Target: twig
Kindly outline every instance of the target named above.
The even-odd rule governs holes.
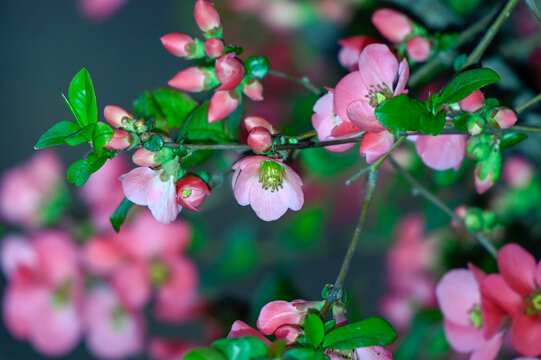
[[[394,159],[390,158],[389,160],[395,170],[403,176],[411,184],[412,188],[416,190],[417,193],[421,195],[430,202],[443,211],[453,220],[466,230],[468,234],[483,246],[493,257],[497,258],[497,250],[484,235],[478,232],[474,232],[467,228],[463,220],[454,213],[449,207],[417,181],[413,176],[399,165]]]
[[[322,95],[324,92],[324,90],[319,88],[312,83],[309,78],[305,76],[301,78],[296,77],[273,69],[269,69],[268,74],[274,76],[278,77],[283,78],[296,83],[304,87],[311,92],[316,95]]]
[[[538,94],[538,95],[527,102],[520,106],[515,109],[516,113],[519,114],[521,113],[531,106],[532,106],[538,102],[541,101],[541,94]]]

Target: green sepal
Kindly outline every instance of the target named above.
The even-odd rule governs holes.
[[[267,75],[269,68],[269,60],[265,57],[251,56],[245,60],[244,64],[247,74],[252,75],[259,79],[263,79]]]

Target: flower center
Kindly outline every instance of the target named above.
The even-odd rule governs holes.
[[[154,286],[159,287],[164,284],[167,280],[169,276],[169,271],[167,267],[163,262],[158,260],[155,260],[151,262],[150,271],[150,278],[151,282]]]
[[[371,107],[376,108],[385,101],[393,97],[393,94],[390,88],[384,83],[376,86],[372,85],[371,84],[370,89],[366,97],[369,99]]]
[[[54,291],[52,299],[52,303],[53,307],[57,308],[61,308],[65,306],[66,306],[70,299],[71,283],[71,281],[67,280],[62,284]]]
[[[187,198],[192,194],[192,190],[189,188],[184,188],[181,193],[181,194],[183,198]]]
[[[272,161],[263,161],[261,164],[261,168],[259,180],[264,190],[270,189],[272,193],[273,192],[278,190],[283,187],[283,176],[284,168],[278,162]]]
[[[125,325],[125,323],[127,319],[127,315],[124,309],[123,309],[119,306],[115,306],[112,312],[111,319],[111,326],[114,331],[119,331],[123,329]]]
[[[525,314],[526,312],[526,314],[531,316],[536,315],[540,317],[541,320],[541,288],[533,292],[525,298],[526,306]]]
[[[469,313],[470,317],[470,322],[478,329],[480,329],[483,325],[482,315],[480,305],[476,304],[470,311]]]

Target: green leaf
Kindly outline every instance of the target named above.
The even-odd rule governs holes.
[[[332,319],[328,321],[324,324],[325,333],[326,333],[332,330],[336,325],[336,321],[333,319]]]
[[[471,114],[467,113],[463,113],[465,114],[455,116],[453,119],[453,124],[456,129],[460,131],[467,131],[467,129],[466,124],[469,119],[471,116]]]
[[[67,175],[67,179],[70,183],[74,183],[76,186],[80,186],[84,185],[89,178],[93,173],[97,171],[106,163],[107,157],[105,156],[98,156],[94,151],[88,155],[86,159],[79,160],[75,162],[68,168]]]
[[[324,325],[319,315],[313,314],[308,314],[305,319],[304,331],[306,339],[307,344],[317,349],[321,344],[323,340],[325,334]]]
[[[119,232],[121,226],[124,222],[128,213],[128,212],[134,204],[126,198],[124,198],[110,218],[110,221],[112,225],[114,230],[117,232]]]
[[[478,163],[479,168],[480,166],[479,175],[480,179],[482,180],[486,179],[489,174],[492,174],[492,181],[495,182],[499,179],[501,168],[502,161],[501,154],[499,150],[492,149],[486,159]]]
[[[251,56],[246,59],[244,63],[247,73],[252,75],[257,78],[262,79],[267,75],[269,68],[269,60],[265,57]]]
[[[199,348],[191,351],[185,355],[184,356],[183,360],[227,360],[227,358],[220,353],[218,351],[211,348]]]
[[[376,108],[375,113],[376,117],[383,126],[389,129],[399,131],[416,131],[420,129],[421,114],[429,114],[428,111],[423,103],[417,100],[411,98],[404,94],[392,98],[384,102]]]
[[[34,149],[39,149],[51,146],[57,145],[66,144],[65,137],[79,130],[80,128],[78,124],[74,122],[70,121],[61,121],[53,126],[42,135],[34,147]]]
[[[420,123],[420,127],[422,132],[428,135],[437,135],[442,132],[445,125],[445,111],[441,111],[435,116],[427,112],[421,114]]]
[[[225,121],[221,121],[214,123],[208,123],[207,117],[208,111],[208,102],[205,102],[190,115],[179,132],[179,136],[188,138],[189,142],[210,143],[218,143],[231,142],[232,140],[227,134],[224,128]]]
[[[68,93],[69,97],[69,106],[77,121],[81,127],[84,127],[97,122],[97,105],[94,90],[90,76],[87,70],[83,68],[80,72],[76,74],[70,84]]]
[[[470,70],[461,73],[452,80],[443,91],[439,99],[441,104],[447,104],[459,102],[465,98],[476,90],[500,80],[499,75],[493,70],[486,68]]]
[[[114,133],[112,128],[107,124],[103,122],[98,122],[94,129],[92,142],[94,150],[98,153],[100,153],[104,146],[107,145],[112,138]]]
[[[295,347],[285,353],[283,359],[300,360],[326,360],[330,358],[326,355],[313,349],[299,347]]]
[[[268,348],[262,340],[249,336],[248,337],[232,338],[226,338],[218,340],[212,343],[212,347],[218,350],[225,355],[228,360],[249,360],[253,358],[266,356],[268,352]]]
[[[162,88],[149,92],[145,92],[135,101],[134,106],[137,115],[147,120],[154,119],[159,129],[163,128],[165,124],[169,128],[180,128],[184,123],[190,114],[199,104],[188,95],[180,91],[172,89]]]
[[[143,145],[145,149],[150,150],[148,151],[156,152],[162,149],[164,145],[164,144],[163,140],[161,136],[157,134],[153,134],[147,141],[145,141]]]
[[[503,135],[501,140],[500,149],[503,149],[512,147],[516,145],[524,140],[528,138],[527,134],[511,132],[508,132]]]
[[[71,146],[75,146],[92,140],[92,137],[94,132],[95,124],[91,124],[87,126],[82,128],[66,137],[65,138],[66,145],[67,144]]]
[[[373,317],[332,330],[325,336],[322,347],[330,349],[352,349],[360,347],[364,347],[378,345],[390,345],[396,338],[396,332],[388,322],[381,318]]]

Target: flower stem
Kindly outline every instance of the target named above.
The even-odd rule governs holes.
[[[394,169],[404,177],[410,184],[415,191],[415,193],[423,196],[424,198],[443,211],[454,221],[467,231],[469,235],[482,245],[493,257],[497,258],[497,250],[491,242],[481,233],[472,231],[467,228],[463,220],[459,217],[445,204],[422,185],[408,172],[399,165],[394,159],[390,158],[389,160]]]
[[[312,83],[309,78],[305,76],[301,78],[296,77],[273,69],[269,69],[268,74],[278,77],[283,78],[296,83],[306,88],[306,89],[314,94],[319,96],[323,94],[324,90],[319,88]]]
[[[540,101],[541,101],[541,94],[538,94],[538,95],[527,102],[520,106],[515,109],[516,113],[519,114]]]

